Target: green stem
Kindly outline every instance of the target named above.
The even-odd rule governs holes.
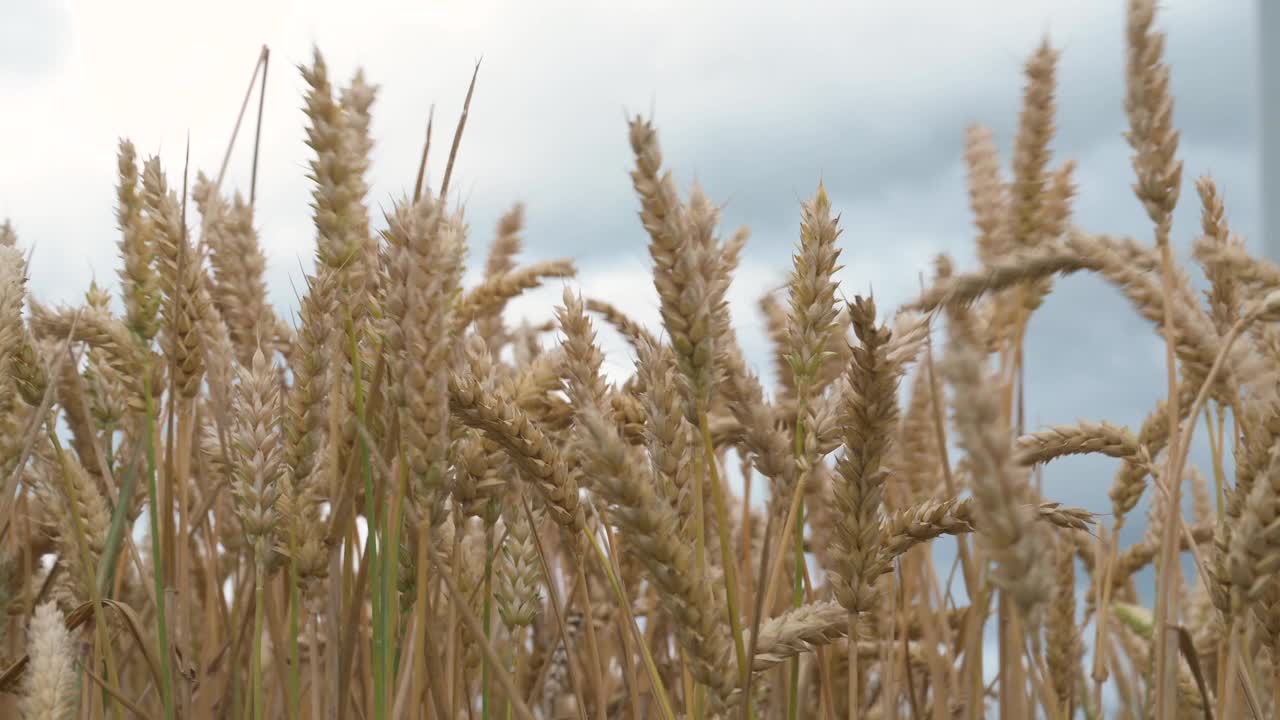
[[[485,641],[489,641],[491,635],[492,595],[492,563],[494,551],[494,525],[486,521],[485,551],[486,557],[484,580],[483,614],[483,626]],[[482,720],[489,720],[490,694],[490,667],[487,658],[483,660],[481,689],[482,699]]]
[[[384,672],[388,681],[385,689],[388,707],[394,706],[395,679],[398,675],[402,652],[400,632],[401,628],[400,607],[398,595],[401,541],[401,532],[403,525],[403,503],[405,498],[408,479],[407,463],[402,460],[394,486],[394,498],[389,505],[390,510],[385,516],[385,541],[383,545],[384,570],[383,577],[383,606],[386,610],[387,619],[384,623],[386,634],[384,641]]]
[[[804,505],[802,499],[797,508],[794,529],[794,542],[795,564],[793,584],[793,606],[799,608],[804,602],[804,551],[803,547],[804,527]],[[807,383],[800,381],[798,391],[800,401],[796,419],[794,453],[796,464],[796,483],[803,483],[804,435],[804,420],[806,409]],[[799,657],[795,656],[790,660],[790,681],[788,693],[788,720],[797,720],[799,712],[799,687],[800,668]],[[803,494],[803,487],[796,491]]]
[[[379,533],[384,530],[377,513],[377,506],[372,476],[369,449],[362,433],[356,433],[359,450],[365,493],[367,540],[371,575],[370,579],[373,627],[372,647],[375,718],[381,720],[387,719],[386,679],[389,672],[388,637],[389,632],[386,607],[387,594],[379,554]],[[353,376],[356,422],[363,426],[365,418],[364,399],[358,341],[348,305],[346,319]]]
[[[695,466],[693,476],[694,529],[695,545],[695,567],[699,578],[704,576],[706,567],[705,554],[705,494],[704,472],[702,466]],[[692,701],[692,717],[696,720],[704,720],[706,687],[704,683],[698,683],[696,687]]]
[[[291,533],[290,539],[292,546],[289,566],[290,648],[289,693],[291,700],[289,704],[289,713],[291,720],[298,720],[300,712],[300,660],[299,641],[300,629],[299,625],[300,605],[300,594],[296,560],[296,540]]]
[[[176,720],[173,696],[166,611],[164,567],[159,525],[159,505],[157,497],[155,447],[155,431],[153,401],[149,379],[145,372],[143,378],[147,439],[146,448],[150,531],[152,544],[154,587],[157,615],[159,652],[161,675],[161,694],[165,720]]]
[[[520,644],[518,640],[523,640],[523,628],[516,626],[512,628],[513,636],[519,639],[511,644],[511,678],[519,683],[519,672]],[[512,720],[512,704],[510,698],[506,698],[505,720]]]
[[[793,593],[793,606],[799,608],[804,602],[804,555],[803,546],[804,524],[804,507],[802,502],[798,509],[794,529],[795,559],[796,564]],[[799,656],[791,658],[790,665],[790,683],[788,695],[788,720],[797,720],[799,708],[799,687],[800,669]]]
[[[714,508],[716,515],[726,590],[726,603],[738,667],[739,687],[745,687],[750,668],[746,653],[738,607],[737,591],[738,587],[736,567],[729,535],[729,521],[723,489],[720,481],[706,408],[699,408],[698,417],[704,449],[708,480],[711,487]],[[743,698],[748,720],[752,717],[752,706],[750,698]]]
[[[256,559],[255,564],[255,597],[253,643],[251,661],[251,694],[254,720],[265,720],[265,694],[262,674],[262,640],[264,620],[264,610],[266,599],[266,582],[265,559],[259,549],[255,548]]]
[[[103,598],[110,598],[114,584],[119,555],[126,526],[130,501],[133,495],[137,476],[136,462],[133,462],[124,472],[121,488],[115,499],[110,527],[102,555],[102,560],[99,566],[96,579],[99,593]]]
[[[675,720],[675,715],[672,709],[668,695],[649,648],[632,617],[628,612],[627,619],[635,637],[644,662],[651,686],[655,692],[664,720]],[[584,527],[582,533],[593,549],[614,591],[615,595],[624,611],[628,610],[628,601],[616,574],[596,537]]]
[[[695,547],[695,567],[700,574],[705,571],[705,514],[704,491],[704,473],[701,468],[695,466],[693,476],[694,527]]]
[[[71,480],[66,458],[54,428],[51,414],[45,428],[59,462],[72,524],[73,533],[84,576],[82,580],[88,590],[93,609],[97,639],[95,660],[100,654],[104,656],[101,671],[110,684],[104,684],[102,688],[103,707],[110,707],[114,718],[120,718],[119,704],[111,701],[108,688],[118,691],[118,676],[107,628],[105,614],[97,584],[98,569],[93,568],[86,536],[84,521],[74,509],[80,506],[79,492]],[[78,671],[78,683],[82,680],[82,673]]]

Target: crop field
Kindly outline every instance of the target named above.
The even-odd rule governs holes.
[[[478,65],[459,115],[433,114],[418,169],[395,199],[371,197],[369,178],[378,85],[362,71],[338,78],[318,48],[298,72],[310,161],[295,180],[310,190],[314,260],[296,287],[296,314],[272,304],[259,228],[254,106],[265,101],[270,54],[264,47],[237,124],[242,151],[253,150],[254,176],[237,191],[219,171],[167,165],[122,138],[115,149],[116,277],[91,284],[73,303],[50,303],[27,289],[34,248],[16,221],[0,227],[0,718],[37,719],[516,720],[1268,718],[1280,713],[1280,266],[1254,256],[1228,221],[1228,201],[1212,177],[1182,163],[1161,17],[1153,0],[1126,0],[1122,64],[1132,198],[1147,222],[1140,236],[1089,231],[1076,224],[1077,163],[1054,155],[1060,50],[1048,35],[1022,63],[1022,102],[1009,154],[983,124],[961,128],[973,264],[943,254],[922,268],[916,296],[893,308],[836,277],[858,255],[825,183],[815,177],[791,222],[793,253],[782,289],[760,288],[760,318],[731,317],[728,300],[750,233],[721,223],[721,206],[661,148],[659,120],[643,112],[618,123],[660,322],[646,323],[617,299],[582,292],[574,258],[529,257],[520,197],[493,229],[469,225],[455,172],[485,77]],[[1066,275],[1097,277],[1146,322],[1163,351],[1162,398],[1133,428],[1102,419],[1025,418],[1026,347],[1030,320]],[[1043,466],[1077,454],[1103,458],[1110,507],[1075,508],[1041,481]],[[1180,260],[1170,237],[1178,203],[1197,207],[1191,256]],[[557,294],[547,323],[519,317],[516,301]],[[749,358],[737,332],[762,321],[768,353]],[[606,371],[603,339],[626,344],[625,372]]]

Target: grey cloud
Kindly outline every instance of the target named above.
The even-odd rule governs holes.
[[[970,228],[959,163],[964,126],[973,120],[991,125],[1009,155],[1022,83],[1021,64],[1039,36],[1002,28],[974,38],[905,26],[900,37],[887,33],[852,52],[835,42],[861,19],[854,13],[824,17],[830,8],[804,5],[789,19],[756,6],[728,16],[723,35],[699,35],[709,21],[695,16],[684,30],[601,13],[558,25],[560,43],[531,42],[541,31],[537,21],[505,47],[474,45],[487,54],[459,165],[457,185],[466,196],[474,245],[484,247],[497,216],[518,199],[528,205],[530,257],[608,258],[620,250],[643,250],[645,240],[627,173],[632,164],[621,110],[647,112],[653,102],[668,164],[684,189],[696,178],[724,208],[725,227],[747,224],[753,229],[752,256],[785,264],[794,241],[800,200],[809,196],[821,176],[845,216],[849,259],[903,248],[903,239],[964,255]],[[1251,71],[1247,42],[1223,47],[1220,38],[1245,35],[1246,9],[1182,3],[1164,12],[1179,102],[1176,119],[1188,141],[1228,148],[1251,142],[1248,105]],[[1058,157],[1080,157],[1118,138],[1124,126],[1120,5],[1109,3],[1051,15],[1050,40],[1062,50]],[[437,106],[437,140],[432,172],[437,181],[469,66],[463,62],[432,66],[426,77],[378,76],[386,61],[374,56],[368,64],[371,77],[384,85],[375,120],[374,202],[388,203],[410,183],[427,102],[415,86],[427,82]],[[275,220],[292,250],[309,253],[304,188],[292,177],[277,197],[290,207]],[[295,106],[279,103],[272,122],[293,141],[302,118]],[[1127,175],[1127,150],[1106,166]],[[887,237],[866,237],[866,226],[894,231]],[[909,268],[900,284],[913,286],[918,268]],[[790,32],[811,23],[812,39]],[[349,50],[343,59],[365,61]]]
[[[734,54],[742,70],[714,75],[723,82],[706,89],[709,101],[685,90],[654,94],[667,163],[684,189],[695,179],[724,207],[726,228],[744,224],[753,228],[750,256],[785,263],[794,240],[800,200],[810,196],[820,176],[845,216],[849,262],[872,254],[917,256],[921,246],[965,255],[970,226],[959,163],[964,126],[977,120],[993,127],[1008,159],[1023,79],[1019,67],[1037,38],[1033,36],[1003,57],[952,39],[935,53],[932,75],[909,67],[902,73],[911,80],[887,79],[881,87],[865,80],[868,69],[850,68],[846,79],[826,68],[804,78],[805,60]],[[546,144],[534,157],[556,160],[541,168],[517,147],[507,180],[496,177],[497,167],[465,143],[461,173],[477,178],[473,214],[476,240],[483,241],[496,215],[515,197],[530,204],[530,254],[607,257],[621,248],[642,248],[645,240],[626,173],[631,164],[623,124],[617,114],[601,115],[602,103],[582,102],[596,110],[595,118],[567,115],[563,132],[542,133],[546,140],[520,135],[510,142]],[[1175,117],[1186,147],[1203,151],[1187,161],[1189,198],[1178,218],[1195,218],[1191,174],[1221,164],[1236,225],[1250,231],[1254,213],[1238,190],[1253,185],[1251,174],[1235,171],[1253,143],[1252,96],[1253,65],[1248,41],[1225,43],[1223,38],[1249,38],[1247,8],[1179,5],[1164,14],[1178,103]],[[1142,232],[1141,211],[1128,193],[1128,149],[1117,142],[1124,131],[1122,21],[1115,3],[1082,28],[1068,26],[1050,39],[1061,51],[1057,158],[1077,157],[1082,177],[1112,179],[1102,196],[1093,185],[1082,187],[1080,221],[1090,228],[1110,230],[1123,218],[1125,231]],[[504,144],[503,139],[486,138],[477,122],[467,142]],[[885,281],[911,287],[920,268],[905,268],[902,277]],[[888,236],[866,237],[866,226],[894,230]],[[710,51],[690,59],[692,68],[715,59]],[[646,112],[651,95],[640,95],[638,109]],[[896,61],[886,49],[884,64]]]

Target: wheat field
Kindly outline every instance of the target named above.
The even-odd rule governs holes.
[[[359,71],[346,83],[332,76],[319,50],[301,72],[316,255],[293,319],[269,304],[253,198],[189,167],[164,167],[123,138],[117,149],[118,295],[94,283],[77,304],[53,307],[26,292],[28,251],[13,224],[0,225],[0,716],[28,720],[226,718],[548,720],[640,719],[1271,718],[1280,706],[1280,267],[1251,256],[1229,224],[1225,198],[1206,174],[1185,194],[1164,43],[1153,0],[1127,0],[1124,77],[1134,196],[1151,221],[1145,238],[1087,232],[1073,223],[1074,161],[1054,159],[1056,50],[1048,37],[1024,63],[1023,101],[1011,158],[1001,158],[990,130],[969,126],[963,147],[978,266],[965,270],[939,255],[917,297],[897,309],[839,288],[843,220],[820,182],[802,204],[787,287],[760,298],[771,349],[763,379],[738,343],[726,298],[749,234],[721,228],[718,206],[695,183],[683,190],[664,158],[654,122],[636,115],[618,133],[630,145],[638,220],[645,232],[662,325],[645,328],[620,307],[576,291],[572,259],[523,259],[524,206],[516,202],[494,229],[479,282],[463,283],[473,232],[449,191],[472,93],[451,135],[429,131],[418,174],[379,219],[367,197],[375,85]],[[1022,416],[1027,323],[1065,274],[1099,276],[1149,322],[1166,347],[1166,396],[1135,429],[1097,419],[1028,430]],[[1067,506],[1041,493],[1040,466],[1079,453],[1107,456],[1115,469],[1106,513]],[[1201,208],[1191,259],[1210,287],[1201,295],[1171,248],[1172,216],[1179,200]],[[543,285],[565,288],[552,322],[536,325],[514,317],[507,303]],[[604,373],[600,334],[623,337],[635,361],[625,379]],[[1134,576],[1155,566],[1155,603],[1144,606]],[[935,563],[932,541],[954,543],[955,564]],[[1208,442],[1210,462],[1199,468],[1187,458],[1193,442]],[[1124,525],[1146,525],[1137,543],[1120,544]],[[445,166],[438,188],[424,181],[431,161]],[[1142,495],[1151,497],[1149,517],[1134,517]]]

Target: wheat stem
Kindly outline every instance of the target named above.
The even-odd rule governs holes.
[[[165,720],[176,720],[172,683],[165,595],[165,581],[163,569],[159,515],[160,507],[157,498],[155,448],[155,431],[151,389],[149,376],[144,374],[143,383],[145,410],[147,468],[150,532],[152,544],[154,584],[158,632],[158,647],[162,679],[161,692]]]
[[[739,686],[745,686],[750,667],[747,659],[738,608],[738,586],[736,569],[729,534],[730,520],[727,509],[710,432],[707,414],[705,408],[699,408],[698,414],[709,481],[711,488],[722,557],[727,609],[737,662]],[[748,719],[752,717],[752,703],[750,698],[745,698]]]
[[[628,619],[646,668],[651,686],[657,696],[664,720],[676,720],[667,692],[659,674],[648,644],[636,625],[634,618]],[[622,607],[630,614],[629,605],[619,580],[602,548],[593,534],[584,528],[582,533],[593,549]]]

